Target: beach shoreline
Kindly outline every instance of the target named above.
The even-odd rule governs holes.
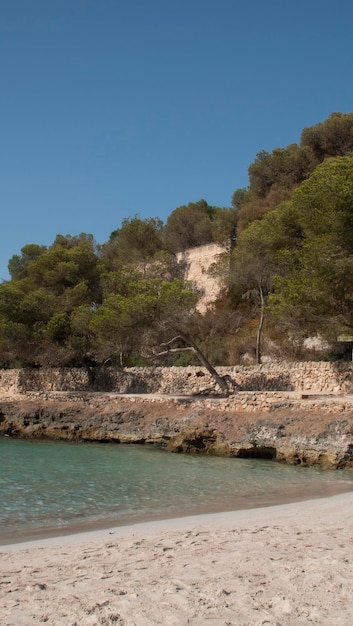
[[[157,515],[153,512],[146,512],[130,514],[117,518],[112,515],[107,517],[82,519],[81,521],[69,521],[65,526],[48,526],[14,529],[8,529],[0,528],[0,550],[9,546],[22,545],[29,546],[39,544],[43,541],[60,540],[71,536],[79,538],[102,531],[110,531],[119,528],[142,527],[146,524],[157,522],[161,523],[185,518],[196,519],[209,515],[232,513],[244,510],[261,509],[315,500],[324,499],[338,495],[353,492],[353,481],[343,480],[338,479],[337,482],[322,482],[320,486],[320,492],[317,492],[317,484],[312,485],[308,484],[292,485],[287,485],[287,493],[276,493],[270,494],[266,493],[262,496],[240,497],[233,499],[228,504],[224,503],[223,507],[216,506],[209,506],[191,505],[178,512],[174,510],[161,512]]]
[[[10,552],[55,546],[67,545],[108,540],[111,535],[118,537],[138,534],[142,535],[159,530],[181,529],[185,527],[211,525],[218,523],[236,523],[241,520],[251,523],[259,518],[266,519],[278,514],[287,518],[294,512],[302,506],[307,512],[317,506],[325,509],[330,508],[335,499],[341,504],[340,497],[348,496],[347,502],[353,501],[353,488],[329,496],[306,499],[300,499],[293,501],[283,501],[278,503],[259,506],[254,505],[232,510],[188,514],[177,516],[168,516],[160,518],[149,518],[126,523],[98,525],[93,523],[91,527],[80,526],[62,529],[58,532],[49,529],[49,535],[42,534],[36,538],[27,538],[0,544],[0,552]]]
[[[148,522],[0,547],[1,599],[0,622],[9,626],[26,626],[30,623],[47,623],[59,626],[76,624],[80,626],[115,624],[122,626],[209,624],[296,626],[310,623],[323,625],[348,626],[351,622],[351,600],[353,592],[353,491],[325,498],[266,507]]]

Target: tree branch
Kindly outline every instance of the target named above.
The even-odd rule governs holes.
[[[211,375],[221,390],[223,396],[226,397],[230,394],[226,380],[220,376],[200,349],[190,337],[184,334],[179,334],[171,339],[170,341],[159,344],[167,349],[154,356],[158,357],[167,355],[172,352],[191,351],[195,354],[201,363]],[[175,348],[169,347],[174,343],[179,340],[190,345],[186,347],[179,347]]]

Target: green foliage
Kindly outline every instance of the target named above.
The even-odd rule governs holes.
[[[300,144],[259,152],[249,169],[249,187],[235,190],[231,208],[212,207],[204,200],[179,207],[172,212],[165,226],[158,218],[141,219],[138,215],[124,220],[103,246],[98,246],[91,234],[58,235],[50,247],[30,243],[9,260],[10,281],[0,284],[0,365],[86,365],[109,362],[122,364],[147,363],[157,345],[178,336],[185,342],[195,339],[205,354],[218,364],[240,358],[243,352],[259,355],[259,342],[263,325],[268,342],[281,342],[280,353],[298,357],[303,336],[318,332],[332,343],[331,354],[338,354],[335,339],[340,332],[353,333],[353,114],[333,113],[326,121],[303,130]],[[212,242],[220,243],[226,249],[216,273],[224,276],[224,288],[213,308],[202,315],[195,311],[197,296],[183,279],[182,267],[176,261],[174,252]],[[168,363],[187,364],[194,358],[190,353],[171,353],[166,356]]]
[[[285,148],[276,148],[270,153],[263,150],[257,154],[255,161],[249,167],[250,191],[260,198],[265,197],[270,191],[273,186],[290,190],[307,178],[314,168],[314,163],[311,151],[306,147],[300,147],[294,143]]]
[[[250,185],[248,189],[237,189],[232,196],[232,205],[238,210],[238,233],[249,225],[253,220],[261,218],[263,214],[272,209],[285,200],[289,199],[294,190],[313,173],[316,167],[328,157],[345,156],[350,154],[353,150],[353,114],[332,113],[330,117],[323,122],[311,127],[303,128],[300,145],[294,143],[284,148],[274,148],[271,153],[263,150],[258,153],[254,161],[248,168]]]
[[[87,287],[86,295],[88,300],[96,301],[100,296],[98,262],[95,242],[92,235],[82,234],[76,237],[58,235],[52,246],[35,261],[28,266],[28,276],[34,285],[45,287],[48,291],[56,296],[62,296],[67,289],[73,289],[80,283],[84,283]]]
[[[48,248],[33,245],[22,247],[22,257],[13,256],[10,262],[13,276],[12,281],[0,285],[0,343],[6,355],[6,362],[57,363],[69,362],[74,352],[71,342],[70,314],[79,306],[101,301],[101,290],[97,248],[92,235],[81,234],[76,237],[58,235],[52,245]]]
[[[232,196],[232,206],[235,210],[239,210],[250,201],[251,201],[251,193],[249,189],[250,188],[239,188],[234,191],[234,192]]]
[[[231,291],[238,297],[243,297],[246,292],[261,287],[266,294],[270,292],[272,285],[272,275],[280,271],[283,261],[282,250],[295,250],[300,243],[303,235],[297,220],[297,216],[291,202],[281,204],[276,210],[268,212],[261,221],[257,220],[253,222],[239,235],[236,246],[232,255],[231,269],[229,278]]]
[[[193,311],[197,298],[184,281],[177,279],[171,282],[155,279],[142,279],[128,283],[124,294],[109,294],[102,304],[93,314],[89,323],[89,327],[95,338],[98,361],[113,357],[117,359],[138,352],[146,354],[156,345],[161,337],[165,339],[165,333],[169,331],[175,332],[183,325],[187,323],[188,317]]]
[[[14,362],[17,365],[25,365],[33,363],[33,352],[32,335],[30,329],[24,324],[14,322],[5,318],[0,318],[0,363],[2,367],[6,367],[13,366]]]
[[[123,220],[121,228],[115,231],[111,234],[109,242],[103,247],[102,254],[102,261],[107,268],[114,269],[122,265],[140,264],[143,266],[152,259],[159,252],[163,249],[163,244],[162,231],[163,223],[157,218],[140,219],[137,214],[132,218],[127,218]]]
[[[232,233],[236,225],[237,220],[236,211],[232,208],[223,208],[208,205],[206,201],[202,199],[197,202],[176,208],[168,218],[164,231],[165,244],[168,250],[174,252],[183,251],[190,248],[215,242],[224,245],[229,246],[231,241]]]
[[[167,247],[173,252],[182,251],[188,248],[206,244],[212,242],[212,217],[214,213],[214,208],[208,205],[204,199],[200,201],[176,208],[169,216],[165,228],[164,233]]]
[[[294,193],[291,200],[266,213],[261,220],[254,221],[239,235],[237,245],[233,253],[230,278],[230,288],[235,306],[246,295],[255,307],[261,289],[264,298],[269,298],[268,312],[277,317],[277,323],[291,331],[292,336],[318,332],[332,342],[341,328],[353,328],[352,304],[353,292],[353,157],[339,157],[325,160]],[[250,314],[257,313],[254,307]]]
[[[337,112],[333,112],[325,121],[314,126],[305,128],[302,133],[301,138],[301,146],[309,148],[312,152],[317,163],[321,163],[326,157],[344,156],[349,155],[353,150],[353,113],[344,114]]]
[[[29,264],[35,261],[46,251],[46,247],[35,244],[26,244],[21,250],[21,255],[13,255],[9,261],[8,266],[9,272],[11,276],[12,280],[19,280],[25,278],[28,274],[28,270]]]
[[[298,221],[306,238],[311,238],[324,234],[330,234],[332,240],[348,252],[353,252],[353,157],[337,157],[339,158],[326,159],[315,171],[311,176],[293,195],[293,204],[298,216]]]
[[[342,157],[325,160],[294,194],[290,209],[296,217],[298,229],[301,233],[301,242],[291,254],[289,249],[282,254],[282,272],[278,272],[274,280],[275,290],[270,299],[271,311],[288,324],[306,328],[308,332],[319,331],[324,336],[332,340],[341,327],[353,328],[352,306],[353,302],[353,230],[353,157]]]
[[[25,279],[20,281],[14,282],[4,283],[0,285],[0,315],[13,322],[17,323],[21,323],[31,327],[38,322],[44,322],[48,320],[51,314],[55,309],[55,298],[49,293],[45,289],[41,288],[31,290],[31,284]]]
[[[46,331],[47,336],[54,340],[54,341],[62,344],[70,337],[71,331],[70,316],[66,313],[55,313],[49,321],[46,326],[45,333]]]
[[[254,221],[257,220],[262,219],[264,215],[292,197],[291,196],[291,192],[292,191],[275,186],[274,185],[264,198],[259,198],[255,196],[243,205],[239,210],[237,214],[237,233],[238,235]]]
[[[237,211],[233,208],[216,208],[212,220],[212,241],[221,245],[229,250],[232,246],[232,238],[235,232],[238,218]]]

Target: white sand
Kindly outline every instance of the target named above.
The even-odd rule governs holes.
[[[325,499],[259,509],[170,520],[0,547],[0,626],[26,626],[46,623],[52,626],[116,625],[120,626],[183,625],[216,625],[293,626],[313,624],[336,626],[350,626],[353,622],[353,492]]]

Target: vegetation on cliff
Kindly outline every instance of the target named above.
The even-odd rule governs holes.
[[[0,366],[29,365],[91,365],[105,363],[127,365],[151,363],[161,345],[176,336],[189,337],[214,364],[233,364],[246,354],[260,362],[262,351],[284,357],[303,358],[302,348],[305,337],[317,334],[328,342],[326,356],[344,356],[345,345],[336,342],[338,334],[353,334],[352,297],[353,227],[353,114],[334,113],[324,122],[303,130],[300,143],[259,153],[249,168],[249,187],[235,190],[230,208],[215,207],[202,200],[175,209],[164,224],[157,218],[141,219],[138,215],[123,220],[121,227],[113,232],[106,243],[98,245],[91,234],[58,236],[50,247],[30,243],[8,261],[11,280],[0,285]],[[216,270],[224,287],[218,301],[203,316],[195,310],[199,293],[183,279],[183,265],[176,262],[175,251],[212,242],[223,243],[225,254]],[[191,352],[168,350],[165,364],[182,364],[192,362]]]

